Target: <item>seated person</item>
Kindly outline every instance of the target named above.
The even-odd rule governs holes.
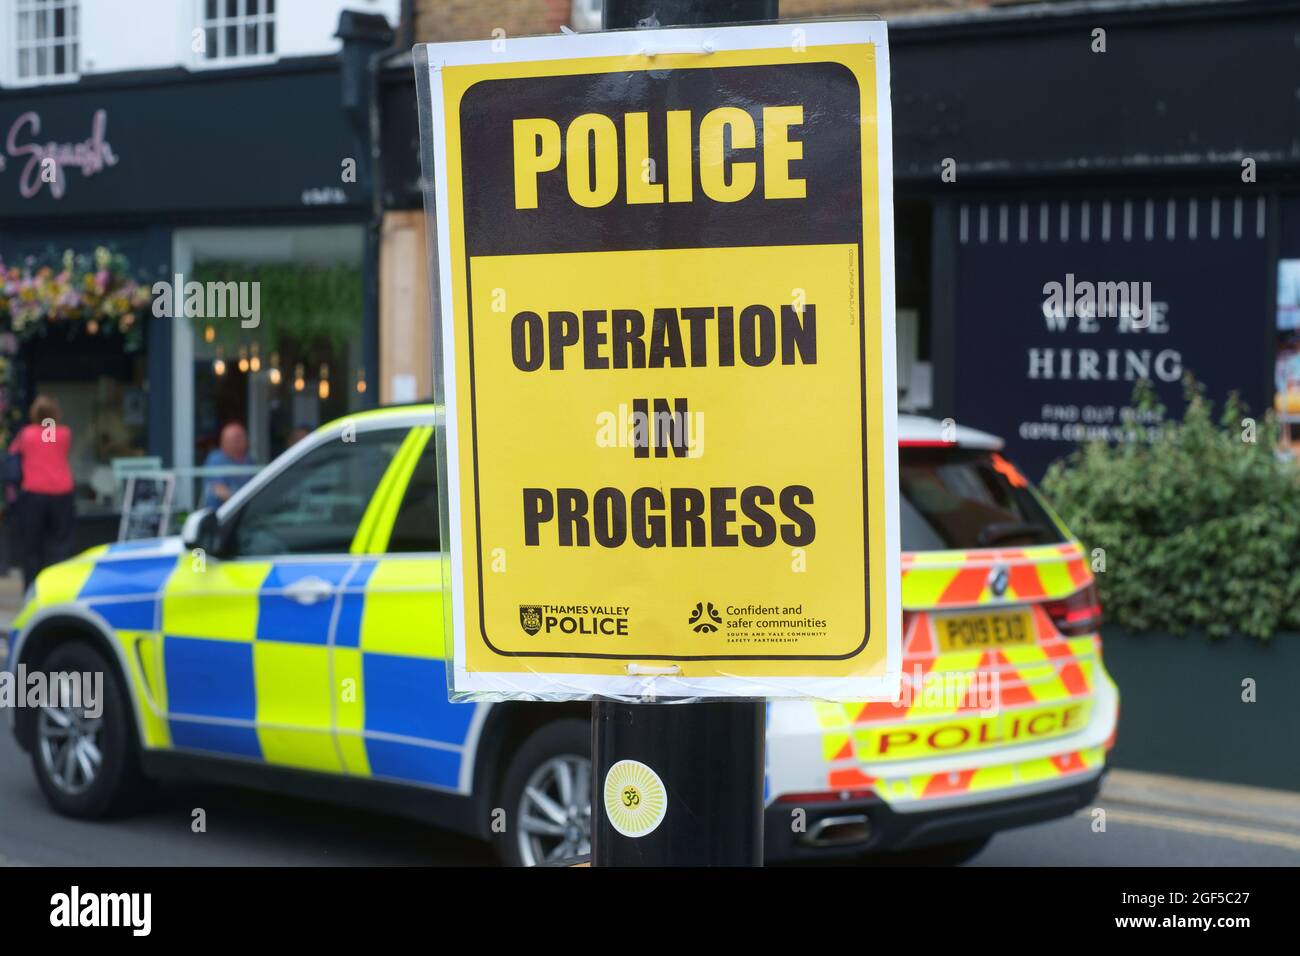
[[[235,421],[224,426],[220,435],[219,447],[210,452],[204,462],[204,467],[242,466],[252,464],[252,460],[248,453],[248,438],[244,427]],[[206,479],[204,487],[204,506],[215,510],[248,481],[251,475],[215,475]]]

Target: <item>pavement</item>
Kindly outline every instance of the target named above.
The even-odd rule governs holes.
[[[335,865],[364,864],[491,865],[494,856],[483,844],[431,827],[375,813],[226,787],[195,784],[160,788],[138,812],[124,819],[99,824],[68,820],[53,814],[37,788],[29,763],[0,719],[0,865]],[[1001,833],[968,866],[1300,866],[1300,794],[1120,769],[1110,771],[1095,805],[1067,818]],[[0,628],[7,630],[23,599],[19,575],[0,576]],[[208,829],[196,834],[192,825],[196,809],[203,809]]]
[[[1290,837],[1289,844],[1300,852],[1300,793],[1184,778],[1129,770],[1115,769],[1109,774],[1102,791],[1104,803],[1131,813],[1155,812],[1202,819],[1229,831],[1266,829]]]

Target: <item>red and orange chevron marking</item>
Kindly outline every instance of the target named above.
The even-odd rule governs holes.
[[[1065,737],[1087,724],[1100,664],[1100,641],[1095,635],[1063,638],[1040,603],[1068,597],[1093,581],[1078,544],[1073,543],[1033,548],[907,554],[903,556],[903,605],[910,613],[904,642],[902,702],[898,703],[814,703],[823,732],[823,758],[828,764],[827,784],[833,789],[873,787],[884,799],[925,799],[1028,783],[1083,772],[1102,764],[1108,746],[1068,750],[1054,757],[1023,761],[976,761],[974,754],[1015,742]],[[934,632],[933,611],[960,609],[1027,611],[1033,628],[1033,643],[969,650],[942,650]],[[889,776],[889,763],[971,752],[972,767],[956,772],[914,776]],[[989,588],[990,571],[1002,565],[1008,571],[1005,594],[996,597]]]

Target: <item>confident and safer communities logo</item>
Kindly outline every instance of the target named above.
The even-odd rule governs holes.
[[[713,602],[707,602],[707,611],[703,602],[697,602],[691,612],[688,622],[696,633],[707,633],[716,632],[722,620]]]

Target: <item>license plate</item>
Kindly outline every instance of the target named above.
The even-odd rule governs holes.
[[[937,618],[940,647],[944,652],[1028,644],[1035,640],[1030,612],[1016,612],[973,615],[956,615]]]

